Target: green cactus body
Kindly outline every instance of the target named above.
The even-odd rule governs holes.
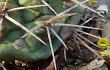
[[[14,24],[9,21],[5,19],[4,18],[3,25],[7,27],[6,28],[10,29],[14,29],[14,31],[17,27],[18,28],[16,25],[12,25]],[[16,21],[21,22],[19,15],[20,14],[16,11],[8,13],[8,15],[16,20]],[[16,5],[9,3],[7,5],[9,10],[10,9],[17,7]],[[0,10],[4,4],[4,2],[0,2]],[[17,16],[17,17],[16,18],[16,16]]]
[[[15,49],[13,46],[14,39],[16,40],[19,39],[20,36],[21,35],[16,32],[20,32],[18,31],[13,32],[15,31],[12,32],[6,37],[5,42],[4,44],[3,42],[0,46],[1,47],[0,60],[15,60],[15,59],[23,61],[34,61],[44,59],[49,57],[50,55],[51,57],[51,53],[49,45],[46,46],[41,43],[35,39],[35,38],[30,35],[27,36],[24,41],[25,41],[26,45],[24,48],[19,49]],[[58,49],[61,44],[58,40],[58,39],[54,37],[53,40],[53,48],[55,52],[57,49]],[[34,33],[39,36],[44,37],[41,39],[45,38],[44,39],[48,38],[43,35],[46,35],[46,33],[41,27],[40,29],[42,30],[35,30]],[[26,24],[26,26],[29,30],[30,29],[40,23],[40,21],[36,21],[31,23]],[[57,26],[57,28],[53,28],[57,30],[56,32],[58,32],[59,35],[60,33],[60,31],[57,31],[59,30]],[[11,35],[13,38],[9,38]],[[18,34],[17,36],[16,33]],[[48,44],[48,41],[47,42]]]
[[[21,11],[22,13],[22,18],[25,24],[26,23],[31,22],[32,21],[39,16],[40,13],[38,11],[31,9],[26,9]]]
[[[16,50],[13,46],[11,42],[10,44],[9,42],[5,44],[1,44],[0,47],[1,47],[0,50],[0,61],[7,60],[5,61],[10,60],[18,60],[30,62],[31,61],[38,61],[39,60],[49,58],[47,57],[51,56],[50,46],[49,48],[49,46],[45,46],[41,44],[39,46],[39,44],[33,47],[41,47],[35,50],[37,51],[30,51],[28,47],[27,48],[27,44],[25,48],[20,49]],[[59,47],[61,44],[56,38],[54,39],[52,40],[54,40],[53,44],[53,48],[55,52]]]
[[[14,48],[14,47],[13,43],[17,40],[20,39],[21,35],[21,33],[22,31],[14,24],[5,19],[3,23],[3,24],[7,26],[6,28],[9,32],[5,33],[7,34],[5,38],[3,39],[6,41],[2,42],[1,41],[0,48],[0,61],[7,60],[5,61],[15,60],[19,60],[29,62],[36,61],[40,60],[45,59],[51,56],[51,52],[48,40],[47,35],[46,29],[42,27],[37,30],[36,29],[33,33],[40,37],[43,40],[47,43],[47,47],[46,45],[44,45],[37,40],[32,36],[29,33],[23,40],[22,38],[23,42],[24,40],[25,46],[19,49]],[[26,10],[21,11],[23,15],[19,14],[18,13],[17,11],[13,12],[10,12],[9,15],[11,17],[19,22],[21,22],[20,17],[21,16],[22,16],[22,20],[26,23],[23,24],[29,29],[30,29],[39,24],[41,24],[41,18],[51,19],[50,18],[54,16],[49,12],[48,11],[50,10],[46,9],[48,10],[46,14],[50,14],[48,15],[44,15],[43,11],[46,12],[44,11],[46,10],[42,10],[41,12],[39,12],[34,9],[28,9]],[[60,20],[54,21],[56,22],[63,23],[67,21],[70,22],[77,21],[76,23],[78,23],[78,22],[82,16],[84,12],[84,9],[83,9],[79,7],[75,8],[77,9],[73,9],[77,11],[74,11],[80,13],[80,14],[76,16],[71,16],[73,17],[72,20],[70,20],[66,18],[62,20]],[[54,34],[51,34],[52,38],[52,42],[54,51],[57,51],[60,46],[61,46],[61,42],[54,36],[52,35]],[[49,0],[49,3],[52,4],[53,8],[59,13],[65,9],[62,8],[63,6],[63,0],[61,0],[61,1],[61,4],[57,4],[62,6],[58,6],[60,7],[60,9],[57,9],[57,5],[55,4],[55,5],[53,4],[57,1],[55,0]],[[54,27],[54,29],[59,36],[63,39],[64,39],[63,36],[61,27]],[[20,2],[23,0],[19,0],[20,4],[24,4],[21,6],[27,6],[26,4],[30,5],[32,3],[30,1],[30,0],[26,1],[28,0],[24,0],[24,2]],[[9,8],[17,7],[16,6],[15,4],[15,6],[11,4],[8,4]],[[43,17],[37,18],[41,13],[43,13]],[[5,2],[0,2],[0,6],[1,5]],[[30,4],[26,3],[27,2],[29,1],[30,3]],[[70,24],[74,24],[74,23],[70,23]],[[60,1],[60,0],[56,0],[59,1]],[[60,2],[57,2],[59,3],[60,3]],[[54,22],[52,23],[54,24]],[[0,0],[1,1],[3,0]]]
[[[0,36],[0,40],[2,37],[2,39],[6,36],[9,31],[14,30],[18,30],[20,28],[18,27],[3,17],[3,21],[1,27],[2,27],[2,31],[0,31],[0,35],[4,35],[2,36]],[[16,20],[16,21],[21,22],[20,18],[19,13],[18,11],[16,11],[8,13],[8,15]],[[8,8],[9,9],[17,7],[16,5],[9,3],[7,4]],[[0,8],[1,10],[4,4],[4,2],[0,2]],[[17,17],[16,18],[16,16],[17,16]]]

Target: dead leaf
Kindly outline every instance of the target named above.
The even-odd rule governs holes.
[[[85,65],[80,65],[75,67],[75,66],[70,69],[70,70],[74,70],[72,69],[77,70],[92,70],[103,65],[104,64],[103,60],[100,64],[100,60],[96,59],[94,60],[89,63]],[[105,70],[105,69],[104,68],[104,70]]]

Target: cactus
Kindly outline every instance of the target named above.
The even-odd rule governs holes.
[[[53,55],[53,61],[54,59],[54,54],[51,54],[51,51],[55,51],[53,53],[58,50],[62,43],[64,45],[66,49],[68,49],[66,45],[63,41],[64,40],[68,39],[67,38],[63,32],[64,31],[62,27],[59,26],[66,26],[81,27],[93,29],[97,29],[101,30],[99,28],[95,28],[91,27],[81,26],[77,25],[83,15],[85,9],[80,6],[75,5],[76,7],[77,8],[73,9],[66,10],[66,6],[64,9],[64,5],[63,2],[68,2],[65,0],[48,0],[48,2],[47,2],[44,0],[11,0],[7,1],[3,0],[0,0],[0,4],[1,10],[2,10],[6,11],[0,14],[4,16],[0,18],[4,20],[0,23],[3,24],[0,26],[4,26],[4,32],[3,36],[1,36],[4,41],[1,41],[0,46],[0,61],[21,60],[19,61],[22,61],[31,62],[40,60],[45,59]],[[45,6],[37,7],[37,6],[38,3],[43,5]],[[94,52],[93,49],[89,48],[92,52]],[[5,6],[4,4],[6,4],[6,6],[5,9],[3,8]],[[77,34],[75,35],[77,39]],[[96,52],[95,54],[99,56]],[[52,38],[52,42],[51,44],[51,40]],[[49,46],[51,46],[51,50],[50,48]],[[20,30],[23,29],[24,31]],[[86,47],[88,48],[87,44]],[[45,4],[48,3],[50,4]],[[2,31],[0,34],[1,35]],[[81,41],[79,38],[78,39]],[[3,5],[4,5],[3,7],[2,6]],[[21,8],[23,9],[20,9]],[[16,10],[13,10],[14,9]],[[69,24],[66,24],[67,23]],[[27,32],[24,32],[25,31]]]

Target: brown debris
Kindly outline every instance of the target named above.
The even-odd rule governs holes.
[[[88,33],[95,35],[95,36],[99,36],[98,30],[90,30],[90,32]],[[93,42],[97,42],[98,39],[90,36],[88,36],[88,39]],[[102,27],[100,23],[97,23],[95,27],[97,28],[101,28]]]

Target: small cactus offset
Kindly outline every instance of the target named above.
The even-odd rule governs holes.
[[[103,30],[99,28],[85,26],[81,25],[78,25],[79,22],[84,15],[86,9],[90,10],[91,12],[95,13],[100,16],[103,17],[103,15],[102,15],[89,7],[83,3],[87,2],[90,4],[92,4],[94,0],[84,1],[86,0],[0,0],[0,61],[11,61],[18,60],[26,62],[32,62],[48,58],[49,58],[52,54],[55,68],[57,70],[54,56],[54,52],[58,50],[61,45],[63,45],[68,51],[68,48],[66,44],[65,45],[65,41],[72,32],[73,31],[73,36],[82,43],[90,50],[95,54],[101,58],[103,59],[98,53],[93,50],[95,49],[90,48],[86,43],[82,41],[79,37],[84,37],[78,34],[78,32],[80,32],[94,37],[99,39],[100,37],[95,36],[91,34],[87,33],[77,29],[78,28],[82,28],[98,30]],[[70,30],[66,33],[68,33],[67,35],[64,30],[66,28],[64,27],[69,27],[73,29],[73,30]],[[67,3],[72,3],[72,6],[68,6],[64,5]],[[100,42],[97,43],[100,45]]]

